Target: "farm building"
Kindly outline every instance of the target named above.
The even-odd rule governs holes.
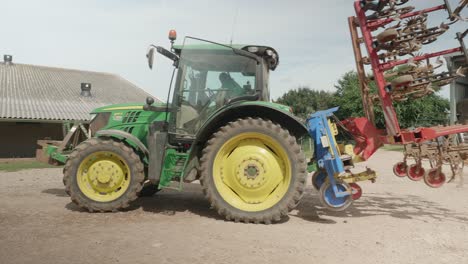
[[[0,158],[35,157],[36,142],[41,139],[62,140],[67,132],[63,124],[77,121],[86,122],[90,117],[89,113],[96,108],[111,104],[136,102],[141,103],[150,95],[130,82],[117,75],[104,73],[31,65],[14,63],[11,55],[4,55],[4,61],[0,63]]]
[[[451,85],[450,88],[450,120],[452,124],[457,122],[463,124],[468,124],[468,76],[467,76],[456,79]],[[451,71],[455,71],[461,67],[466,67],[467,63],[464,56],[460,54],[456,54],[454,55],[446,57],[448,67]]]

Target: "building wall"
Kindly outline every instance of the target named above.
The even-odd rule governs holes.
[[[468,124],[468,77],[463,77],[465,78],[460,78],[456,80],[452,86],[455,91],[456,91],[455,96],[452,100],[454,100],[456,105],[456,108],[457,122],[463,124]]]
[[[0,158],[14,158],[35,157],[35,152],[38,147],[36,143],[40,139],[63,140],[63,135],[62,124],[41,123],[19,122],[0,122]]]
[[[453,82],[450,87],[450,118],[451,124],[459,123],[464,124],[468,124],[468,77],[462,77]],[[452,56],[446,56],[447,66],[450,71],[455,71],[461,67],[466,67],[466,63],[464,57],[460,55],[456,55]]]

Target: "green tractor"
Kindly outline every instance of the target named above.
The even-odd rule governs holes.
[[[140,195],[150,195],[177,182],[181,190],[182,182],[191,182],[199,180],[204,194],[216,211],[228,220],[258,223],[269,223],[278,221],[298,204],[304,192],[307,169],[306,159],[300,145],[300,139],[308,135],[305,125],[294,117],[289,107],[270,102],[269,85],[269,72],[275,69],[279,62],[279,56],[273,48],[253,45],[223,45],[199,39],[186,37],[183,45],[174,45],[175,31],[170,31],[171,49],[151,45],[147,55],[149,67],[152,68],[156,51],[173,62],[174,70],[167,103],[154,103],[153,98],[147,98],[146,104],[131,104],[107,106],[94,110],[90,128],[93,136],[80,144],[69,154],[64,167],[64,184],[73,202],[90,211],[114,211],[125,208]]]

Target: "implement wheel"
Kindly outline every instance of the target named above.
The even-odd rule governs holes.
[[[321,202],[323,206],[332,211],[342,211],[348,208],[352,204],[353,200],[352,195],[348,195],[343,197],[336,197],[333,189],[331,183],[328,181],[321,186],[320,191],[319,197]],[[344,192],[351,189],[350,185],[344,182],[337,182],[337,187],[339,192]]]
[[[117,142],[113,140],[107,140],[94,138],[85,141],[76,147],[74,151],[70,154],[64,169],[64,182],[66,185],[66,191],[70,194],[72,201],[82,208],[85,208],[91,212],[96,211],[104,212],[107,211],[114,211],[128,207],[130,203],[137,198],[137,194],[141,190],[144,179],[144,167],[138,155],[136,155],[132,149],[121,142]]]
[[[442,186],[445,182],[446,181],[446,177],[444,173],[439,169],[435,168],[433,168],[426,173],[424,177],[424,182],[429,186],[433,188],[438,188]]]
[[[413,164],[407,168],[407,174],[408,178],[414,181],[419,181],[423,179],[425,174],[425,169],[420,166],[421,165],[415,164]]]
[[[398,177],[406,177],[407,175],[407,164],[404,162],[399,162],[394,165],[393,170],[394,174]]]
[[[304,155],[295,137],[279,125],[268,120],[248,118],[238,120],[220,128],[207,143],[201,159],[201,185],[206,197],[217,212],[229,220],[269,224],[274,221],[278,221],[298,204],[304,192],[307,166]]]
[[[349,184],[352,190],[352,198],[353,200],[357,200],[361,198],[362,196],[362,188],[356,183],[351,183]]]

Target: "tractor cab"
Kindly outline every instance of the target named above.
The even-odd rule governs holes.
[[[269,71],[275,69],[279,61],[278,53],[272,48],[261,46],[237,45],[229,46],[186,36],[183,45],[172,45],[171,52],[160,47],[151,47],[147,56],[151,68],[155,50],[173,61],[176,68],[175,78],[172,82],[174,90],[170,109],[169,126],[169,133],[178,140],[193,140],[202,126],[216,113],[235,102],[244,101],[269,101],[270,97],[268,83]]]

